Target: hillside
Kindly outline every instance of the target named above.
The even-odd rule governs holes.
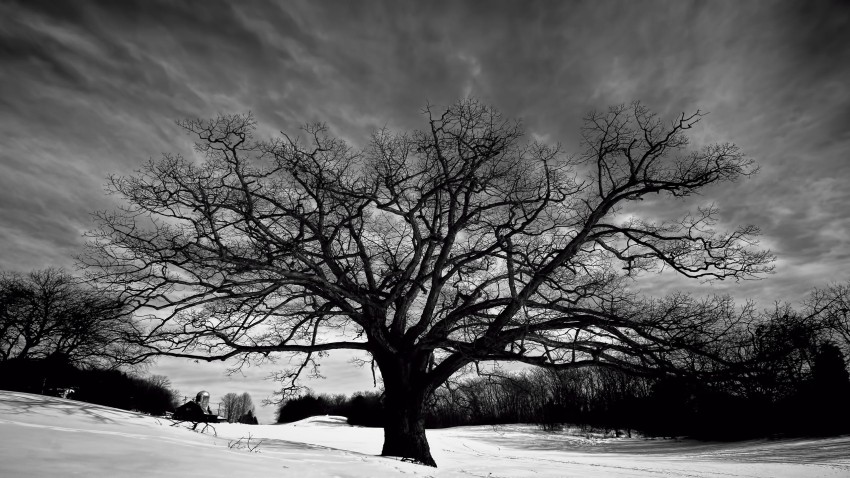
[[[850,477],[850,435],[831,439],[752,441],[729,444],[707,443],[684,440],[596,439],[542,432],[532,426],[466,427],[428,431],[432,452],[441,468],[435,469],[377,456],[381,449],[382,430],[347,426],[343,417],[314,417],[290,424],[253,426],[222,423],[202,434],[171,425],[168,421],[102,406],[51,397],[0,391],[0,477],[84,476],[228,477],[249,476],[348,477],[383,476],[483,477],[680,477]],[[252,453],[245,445],[250,434],[250,447],[260,444]]]

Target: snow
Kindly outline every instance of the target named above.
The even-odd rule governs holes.
[[[314,417],[287,425],[263,425],[217,424],[203,434],[174,425],[168,420],[60,398],[0,391],[0,477],[91,476],[221,477],[260,476],[337,477],[467,477],[772,477],[850,477],[850,436],[822,439],[760,440],[732,443],[710,443],[682,440],[606,439],[544,432],[529,424],[489,427],[463,427],[427,431],[433,454],[440,468],[436,469],[379,456],[383,430],[348,426],[344,417],[326,416]]]

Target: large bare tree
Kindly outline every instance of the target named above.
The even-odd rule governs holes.
[[[626,291],[627,281],[645,271],[666,269],[693,279],[749,279],[770,270],[771,254],[754,249],[758,230],[751,225],[724,232],[714,231],[716,209],[709,207],[683,213],[677,221],[632,214],[627,206],[646,197],[673,202],[719,182],[734,181],[755,172],[754,163],[731,144],[717,144],[690,151],[686,134],[701,117],[699,112],[664,122],[637,103],[587,115],[583,132],[585,151],[568,157],[555,146],[526,141],[520,124],[471,99],[442,109],[425,108],[426,128],[408,133],[376,132],[366,148],[354,149],[319,125],[306,126],[302,134],[264,141],[255,138],[255,120],[249,115],[185,121],[179,124],[197,138],[195,158],[167,154],[130,176],[111,178],[112,191],[126,199],[122,210],[102,213],[83,261],[99,280],[120,285],[139,309],[151,309],[150,326],[140,338],[151,353],[211,360],[265,358],[283,354],[300,355],[300,362],[280,375],[293,381],[327,350],[348,349],[368,352],[383,378],[387,419],[383,455],[407,457],[434,467],[422,421],[423,404],[439,385],[470,363],[495,360],[568,368],[600,363],[635,370],[685,368],[706,369],[723,356],[717,342],[732,318],[727,301],[678,295],[664,299],[643,299]]]
[[[815,288],[805,302],[803,310],[807,317],[815,317],[822,336],[820,341],[829,341],[837,345],[844,355],[846,363],[850,367],[850,281],[843,283],[836,283],[820,288]]]
[[[238,394],[231,392],[224,395],[221,399],[221,413],[226,420],[230,423],[238,422],[243,416],[249,412],[254,413],[254,407],[253,401],[249,393],[245,392]]]

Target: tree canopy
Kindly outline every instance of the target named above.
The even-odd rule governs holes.
[[[634,371],[686,369],[708,373],[728,357],[719,339],[741,318],[727,298],[698,299],[684,294],[648,299],[629,291],[629,281],[647,271],[671,270],[687,278],[710,280],[755,278],[771,270],[772,254],[757,248],[758,228],[747,224],[726,232],[715,230],[717,211],[712,205],[684,212],[675,221],[638,214],[627,206],[648,197],[674,200],[693,195],[711,185],[753,175],[756,164],[731,143],[689,148],[687,133],[703,116],[699,111],[664,122],[637,102],[586,115],[581,153],[567,156],[556,146],[527,140],[520,123],[475,100],[463,100],[442,110],[425,107],[426,128],[411,132],[376,131],[366,147],[358,150],[332,135],[324,124],[307,125],[300,135],[263,140],[256,137],[256,123],[252,115],[230,115],[178,123],[197,140],[193,159],[167,153],[131,176],[111,178],[111,190],[126,200],[120,210],[101,213],[83,261],[96,280],[119,286],[138,311],[150,310],[150,325],[137,339],[151,353],[212,360],[264,358],[280,354],[298,354],[297,365],[280,373],[290,384],[325,351],[345,348],[369,352],[383,379],[390,424],[385,427],[384,454],[408,457],[433,465],[422,426],[422,403],[441,383],[471,362],[506,360],[562,369],[605,364]]]

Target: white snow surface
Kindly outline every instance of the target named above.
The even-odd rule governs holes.
[[[378,456],[383,440],[382,430],[348,426],[344,417],[326,416],[314,417],[287,425],[262,425],[216,424],[202,433],[173,425],[169,420],[71,400],[0,390],[0,477],[104,476],[129,477],[386,477],[677,477],[850,477],[850,436],[821,439],[756,440],[732,443],[709,443],[690,440],[596,439],[544,432],[531,425],[464,427],[427,431],[438,469]],[[254,452],[247,450],[248,436]]]

